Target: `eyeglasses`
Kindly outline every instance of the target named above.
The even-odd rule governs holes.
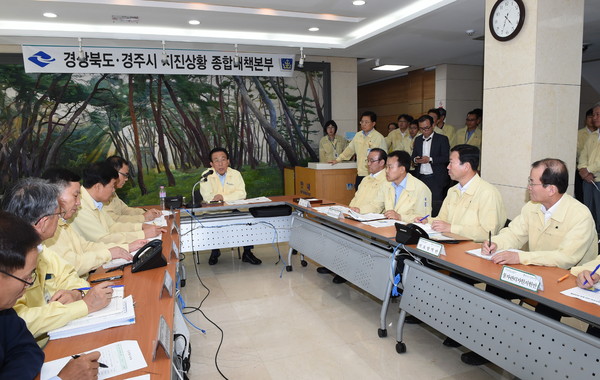
[[[226,158],[224,159],[217,159],[211,161],[214,163],[222,163],[228,161],[228,159]]]
[[[13,275],[2,270],[0,270],[0,273],[2,273],[19,281],[25,284],[25,287],[29,287],[33,285],[34,284],[37,277],[37,273],[36,271],[32,272],[30,276],[28,278],[30,281],[17,277]]]
[[[477,119],[475,118],[467,118],[466,121],[470,122],[477,121]]]
[[[118,172],[119,174],[124,176],[126,178],[130,178],[130,174],[128,173]]]
[[[37,225],[42,219],[46,217],[50,217],[55,215],[59,215],[63,220],[66,213],[66,211],[60,211],[62,212],[48,214],[46,215],[41,216],[34,224],[35,225]]]
[[[420,127],[421,130],[428,130],[434,128],[431,126],[427,126],[429,127]]]
[[[546,187],[546,184],[540,183],[533,183],[533,181],[530,177],[528,180],[528,185],[526,186],[531,187],[541,185],[541,186]]]
[[[369,163],[373,163],[377,162],[381,160],[381,158],[377,159],[366,159],[367,164]]]

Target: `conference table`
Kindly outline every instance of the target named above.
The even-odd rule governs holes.
[[[135,273],[131,273],[131,266],[124,267],[122,280],[113,282],[117,285],[124,285],[125,296],[132,295],[135,303],[135,324],[111,328],[90,334],[81,335],[63,339],[50,340],[44,349],[46,362],[60,358],[89,351],[118,341],[129,340],[137,340],[148,366],[138,370],[114,377],[114,379],[125,379],[150,373],[152,380],[172,379],[172,360],[159,350],[153,361],[154,342],[158,332],[159,321],[162,315],[171,330],[173,329],[175,294],[171,297],[164,293],[161,297],[164,274],[166,269],[174,281],[176,281],[179,260],[171,254],[173,243],[179,244],[177,233],[172,228],[173,224],[177,223],[178,213],[168,218],[168,232],[162,234],[163,248],[163,254],[167,261],[167,266]],[[172,333],[167,347],[172,347]],[[169,355],[172,356],[172,348]]]
[[[403,353],[410,343],[402,340],[404,321],[407,312],[521,378],[595,378],[600,371],[600,339],[460,281],[429,267],[406,261],[401,283],[400,312],[396,333],[398,353]],[[305,255],[382,301],[378,334],[381,338],[387,335],[385,320],[396,262],[395,227],[375,228],[353,220],[335,218],[319,212],[312,207],[301,207],[294,196],[269,197],[270,201],[241,205],[209,205],[200,209],[181,210],[181,252],[287,241],[290,247],[286,269],[293,272],[293,252],[300,252],[302,265],[306,266]],[[152,373],[152,379],[170,378],[171,361],[163,355],[152,361],[151,355],[154,337],[160,315],[164,316],[169,326],[173,326],[174,299],[169,297],[158,299],[164,271],[160,268],[134,274],[126,267],[123,281],[126,295],[133,294],[136,302],[136,324],[107,330],[94,334],[94,339],[84,336],[49,342],[45,350],[47,361],[84,351],[120,340],[138,339],[149,367],[117,378],[127,378],[139,374]],[[480,258],[466,254],[465,250],[480,247],[472,241],[445,245],[446,255],[434,256],[408,245],[402,248],[435,266],[482,282],[546,305],[593,325],[600,326],[600,306],[560,294],[564,290],[574,286],[574,276],[557,282],[568,271],[558,268],[516,265],[511,267],[539,275],[544,279],[544,291],[532,292],[500,280],[501,266]],[[267,217],[277,219],[277,225],[245,212],[251,209],[287,205],[293,209],[292,214]],[[177,262],[171,255],[172,238],[179,244],[177,233],[163,235],[163,252],[169,263],[167,269],[175,279]],[[321,199],[314,207],[336,204]],[[178,218],[171,218],[169,226]],[[193,233],[196,237],[186,240]]]

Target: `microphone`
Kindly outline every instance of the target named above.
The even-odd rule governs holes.
[[[215,172],[213,171],[215,170],[210,169],[210,170],[203,174],[200,180],[200,181],[205,182],[207,181],[207,177]]]

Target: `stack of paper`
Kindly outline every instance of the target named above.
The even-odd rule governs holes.
[[[588,289],[584,289],[577,287],[572,288],[561,292],[561,294],[571,297],[577,298],[584,301],[600,305],[600,283],[596,283],[593,287]]]
[[[126,340],[113,343],[87,352],[99,351],[101,355],[98,362],[105,364],[107,368],[99,368],[98,373],[98,379],[106,379],[147,367],[147,364],[142,353],[138,342],[134,340]],[[40,380],[46,380],[56,376],[71,359],[69,356],[63,358],[44,363],[40,375]]]
[[[464,251],[468,254],[482,258],[486,260],[491,260],[493,256],[499,253],[507,251],[512,252],[519,252],[519,250],[513,249],[504,250],[498,251],[491,255],[482,254],[481,249],[482,248],[477,248],[479,249],[475,249]]]
[[[101,310],[90,314],[86,316],[72,321],[60,328],[50,331],[48,334],[51,340],[65,338],[103,330],[108,328],[133,324],[135,323],[135,313],[132,296],[123,298],[122,287],[114,289],[121,289],[121,295],[112,298],[111,303]]]
[[[362,214],[349,210],[349,214],[348,218],[354,220],[361,222],[378,220],[385,219],[386,219],[383,214],[371,213],[366,214]]]

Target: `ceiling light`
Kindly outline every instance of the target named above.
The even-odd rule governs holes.
[[[47,12],[43,13],[43,16],[49,18],[56,18],[57,16],[57,14],[50,12]]]
[[[187,22],[191,25],[199,25],[200,23],[200,21],[198,20],[190,20]]]
[[[310,32],[314,32],[319,31],[319,28],[317,27],[311,27],[308,29]]]
[[[356,6],[361,6],[365,4],[367,2],[363,0],[355,0],[351,3]]]
[[[371,70],[382,71],[396,71],[409,67],[408,65],[399,65],[385,64],[383,65],[377,66],[372,68]]]

